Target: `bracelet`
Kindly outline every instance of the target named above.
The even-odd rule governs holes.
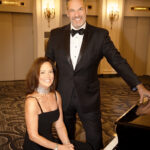
[[[56,146],[54,150],[58,150],[58,144],[56,144]]]

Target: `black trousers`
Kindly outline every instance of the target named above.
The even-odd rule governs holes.
[[[66,111],[64,111],[64,122],[66,126],[68,133],[69,138],[72,140],[76,139],[75,138],[75,130],[76,116],[77,112],[82,124],[85,131],[86,137],[86,142],[92,146],[93,148],[93,150],[101,150],[99,149],[103,148],[102,135],[101,116],[100,110],[94,111],[96,112],[83,113],[81,109],[80,108],[78,96],[76,91],[74,89],[71,101]]]

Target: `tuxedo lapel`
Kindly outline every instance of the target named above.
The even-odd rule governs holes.
[[[66,52],[67,60],[72,67],[73,69],[73,67],[70,55],[70,25],[69,25],[65,28],[64,33],[64,40],[65,38],[64,42],[65,40],[64,44],[64,48]]]
[[[77,62],[76,66],[76,70],[77,69],[80,62],[82,58],[88,44],[90,35],[89,29],[89,25],[87,23],[86,27],[83,39],[80,51]]]

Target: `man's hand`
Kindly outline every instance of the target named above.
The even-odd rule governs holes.
[[[140,103],[143,103],[145,97],[146,97],[150,98],[150,91],[146,89],[143,85],[144,84],[139,84],[135,87],[137,87],[140,97]]]

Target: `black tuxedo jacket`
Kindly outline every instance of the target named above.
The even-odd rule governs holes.
[[[101,59],[105,56],[114,69],[118,72],[129,85],[129,86],[134,87],[140,83],[136,75],[135,75],[125,59],[122,58],[112,42],[110,38],[107,30],[100,28],[95,27],[87,24],[80,52],[75,70],[73,68],[70,55],[70,25],[68,25],[55,29],[51,31],[46,53],[46,57],[50,58],[51,60],[56,61],[57,66],[59,75],[58,76],[58,90],[61,94],[63,105],[63,110],[66,110],[67,106],[68,106],[71,99],[73,89],[75,88],[78,94],[81,108],[84,112],[88,112],[95,111],[99,109],[100,103],[100,91],[99,82],[97,74],[97,70]]]

